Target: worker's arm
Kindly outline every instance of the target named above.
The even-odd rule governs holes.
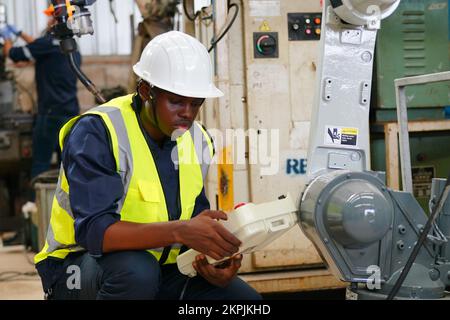
[[[21,62],[34,62],[37,60],[43,59],[55,53],[59,53],[59,45],[51,36],[47,35],[31,42],[24,46],[19,46],[13,47],[11,41],[5,41],[6,45],[4,49],[4,52],[10,59],[16,63]],[[30,36],[26,35],[28,41],[33,40]]]
[[[35,41],[35,38],[30,35],[27,34],[23,32],[22,33],[21,31],[19,36],[28,44],[29,44]]]
[[[102,255],[103,239],[105,231],[109,226],[120,220],[117,203],[123,194],[123,185],[120,177],[115,168],[115,159],[111,153],[105,127],[100,117],[89,116],[82,118],[74,125],[70,135],[66,138],[62,154],[62,163],[70,188],[70,196],[71,207],[74,218],[75,238],[77,243],[86,249],[93,256],[98,257]]]
[[[4,38],[4,42],[3,53],[5,57],[9,57],[10,51],[13,46],[12,39],[13,36],[19,37],[21,38],[28,44],[32,43],[35,39],[31,36],[17,29],[15,26],[11,25],[7,25],[1,32],[1,36]]]
[[[9,57],[9,55],[10,51],[13,46],[12,41],[13,40],[9,39],[4,38],[4,40],[3,53],[4,57]]]
[[[31,36],[18,29],[18,28],[13,25],[7,25],[7,28],[10,34],[14,35],[21,38],[28,44],[32,43],[35,39]]]
[[[105,232],[103,244],[103,252],[119,251],[124,250],[141,250],[164,247],[177,243],[183,244],[198,251],[208,255],[217,260],[219,260],[232,255],[238,251],[240,242],[237,238],[224,228],[222,224],[218,223],[216,219],[226,220],[227,216],[224,212],[205,210],[201,214],[190,220],[186,221],[175,221],[159,223],[141,224],[125,222],[118,222],[110,226]]]

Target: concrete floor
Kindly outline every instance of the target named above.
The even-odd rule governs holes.
[[[13,246],[9,247],[0,247],[0,300],[43,300],[43,295],[41,282],[32,262],[35,253],[25,253],[24,246]],[[17,275],[19,273],[22,275]]]

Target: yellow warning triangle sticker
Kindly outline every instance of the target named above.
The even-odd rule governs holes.
[[[259,28],[261,32],[269,32],[271,30],[269,25],[267,21],[263,21],[263,22],[260,27],[261,28]]]

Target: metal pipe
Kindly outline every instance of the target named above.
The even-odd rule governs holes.
[[[432,83],[446,81],[450,81],[450,71],[445,71],[447,72],[436,73],[417,76],[403,78],[397,79],[395,81],[395,86],[398,87],[411,85],[415,85]]]
[[[402,183],[402,187],[403,191],[412,193],[413,191],[411,161],[410,146],[409,141],[408,120],[406,98],[406,87],[397,87],[396,93],[397,105],[397,118],[399,130],[399,137],[400,155],[401,163]]]
[[[432,83],[446,81],[450,81],[450,71],[444,72],[411,77],[396,79],[395,81],[395,85],[397,104],[397,118],[399,130],[400,160],[401,164],[402,180],[403,191],[413,192],[411,160],[408,126],[407,105],[406,90],[406,86],[413,85],[427,84]]]

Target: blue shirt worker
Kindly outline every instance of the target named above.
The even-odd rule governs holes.
[[[213,142],[206,129],[195,120],[205,99],[224,95],[214,84],[210,57],[206,49],[198,40],[181,32],[171,31],[157,36],[147,45],[133,70],[139,78],[136,93],[114,99],[71,120],[61,129],[62,166],[52,208],[51,219],[45,246],[35,257],[36,266],[41,277],[47,299],[162,299],[167,300],[190,299],[211,299],[258,300],[262,297],[237,275],[243,257],[238,253],[241,242],[217,221],[228,219],[224,212],[211,210],[204,186],[209,164],[214,154]],[[198,276],[190,278],[180,273],[176,264],[177,255],[191,247],[200,252],[193,264]],[[231,257],[219,266],[209,264],[205,254],[217,260]]]
[[[37,88],[38,108],[33,129],[33,138],[31,179],[50,169],[52,154],[57,149],[58,133],[62,126],[70,119],[79,114],[79,105],[77,97],[77,79],[69,64],[67,56],[62,53],[59,47],[59,43],[49,32],[50,26],[54,23],[54,19],[49,15],[48,28],[44,36],[34,39],[23,32],[18,31],[16,27],[9,25],[0,32],[4,40],[4,55],[12,60],[18,68],[34,62],[35,68],[35,80]],[[13,36],[20,37],[26,42],[26,46],[13,47],[12,40]],[[76,53],[76,63],[81,64],[81,55]]]

